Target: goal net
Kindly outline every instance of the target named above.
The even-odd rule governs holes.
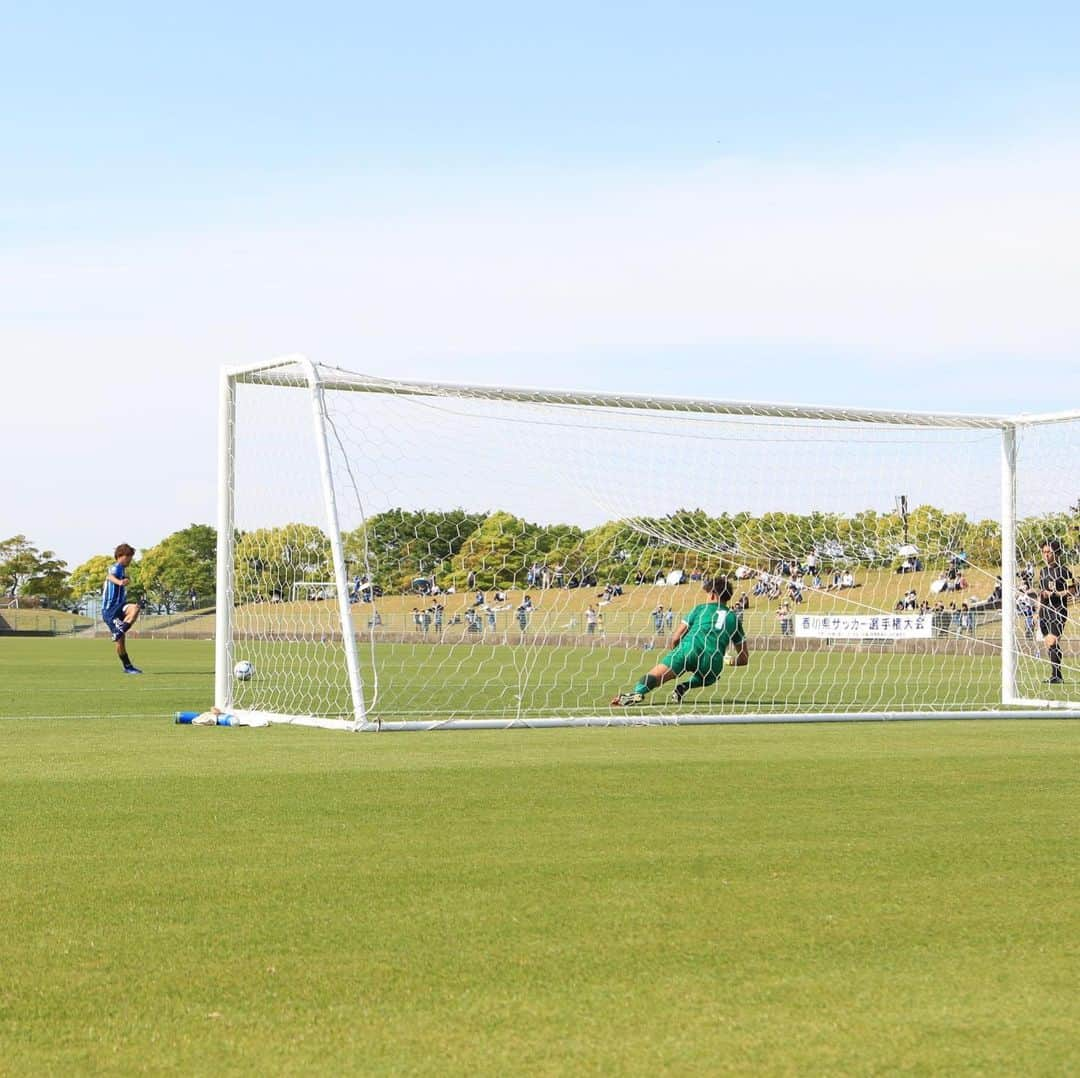
[[[222,373],[216,703],[224,710],[257,712],[273,719],[358,729],[842,719],[923,715],[1070,714],[1078,708],[1076,639],[1061,597],[1043,596],[1044,539],[1053,538],[1057,565],[1075,567],[1080,559],[1080,511],[1069,483],[1080,420],[895,413],[394,382],[291,359]],[[711,607],[672,655],[672,640],[693,610],[711,601],[706,584],[726,578],[739,625],[723,662],[701,655],[720,646]],[[237,661],[252,662],[255,672],[242,680],[232,675]],[[737,664],[742,635],[749,661]],[[1056,627],[1058,654],[1046,640]],[[677,703],[671,690],[690,684]]]

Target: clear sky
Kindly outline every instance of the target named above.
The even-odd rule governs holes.
[[[667,3],[567,4],[185,3],[165,13],[140,4],[7,5],[0,95],[0,306],[3,343],[0,539],[20,531],[75,565],[124,539],[142,547],[191,522],[213,522],[217,369],[297,350],[328,364],[421,378],[955,411],[1032,411],[1080,406],[1080,8],[1069,4]]]

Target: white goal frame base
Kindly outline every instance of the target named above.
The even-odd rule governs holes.
[[[679,727],[733,725],[774,725],[815,723],[928,721],[1066,719],[1080,719],[1080,710],[1059,706],[1040,704],[1040,706],[1006,711],[901,711],[874,713],[858,712],[826,712],[814,714],[774,713],[753,713],[734,715],[701,715],[649,714],[643,711],[623,711],[609,715],[541,718],[414,720],[377,722],[253,711],[235,710],[230,713],[238,718],[264,720],[270,725],[285,725],[364,733],[512,730],[533,730],[559,728],[643,727]]]

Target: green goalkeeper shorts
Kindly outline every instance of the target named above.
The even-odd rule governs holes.
[[[703,650],[680,645],[661,657],[660,662],[678,675],[688,672],[697,673],[706,678],[714,679],[719,676],[723,669],[724,652],[713,649]]]

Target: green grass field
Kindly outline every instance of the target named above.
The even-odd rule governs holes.
[[[172,725],[173,710],[208,703],[212,661],[209,641],[137,641],[144,677],[124,679],[106,641],[0,639],[0,810],[1,814],[0,1073],[669,1074],[1076,1073],[1080,1067],[1080,723],[1048,720],[649,728],[368,736],[289,729],[200,729]]]

